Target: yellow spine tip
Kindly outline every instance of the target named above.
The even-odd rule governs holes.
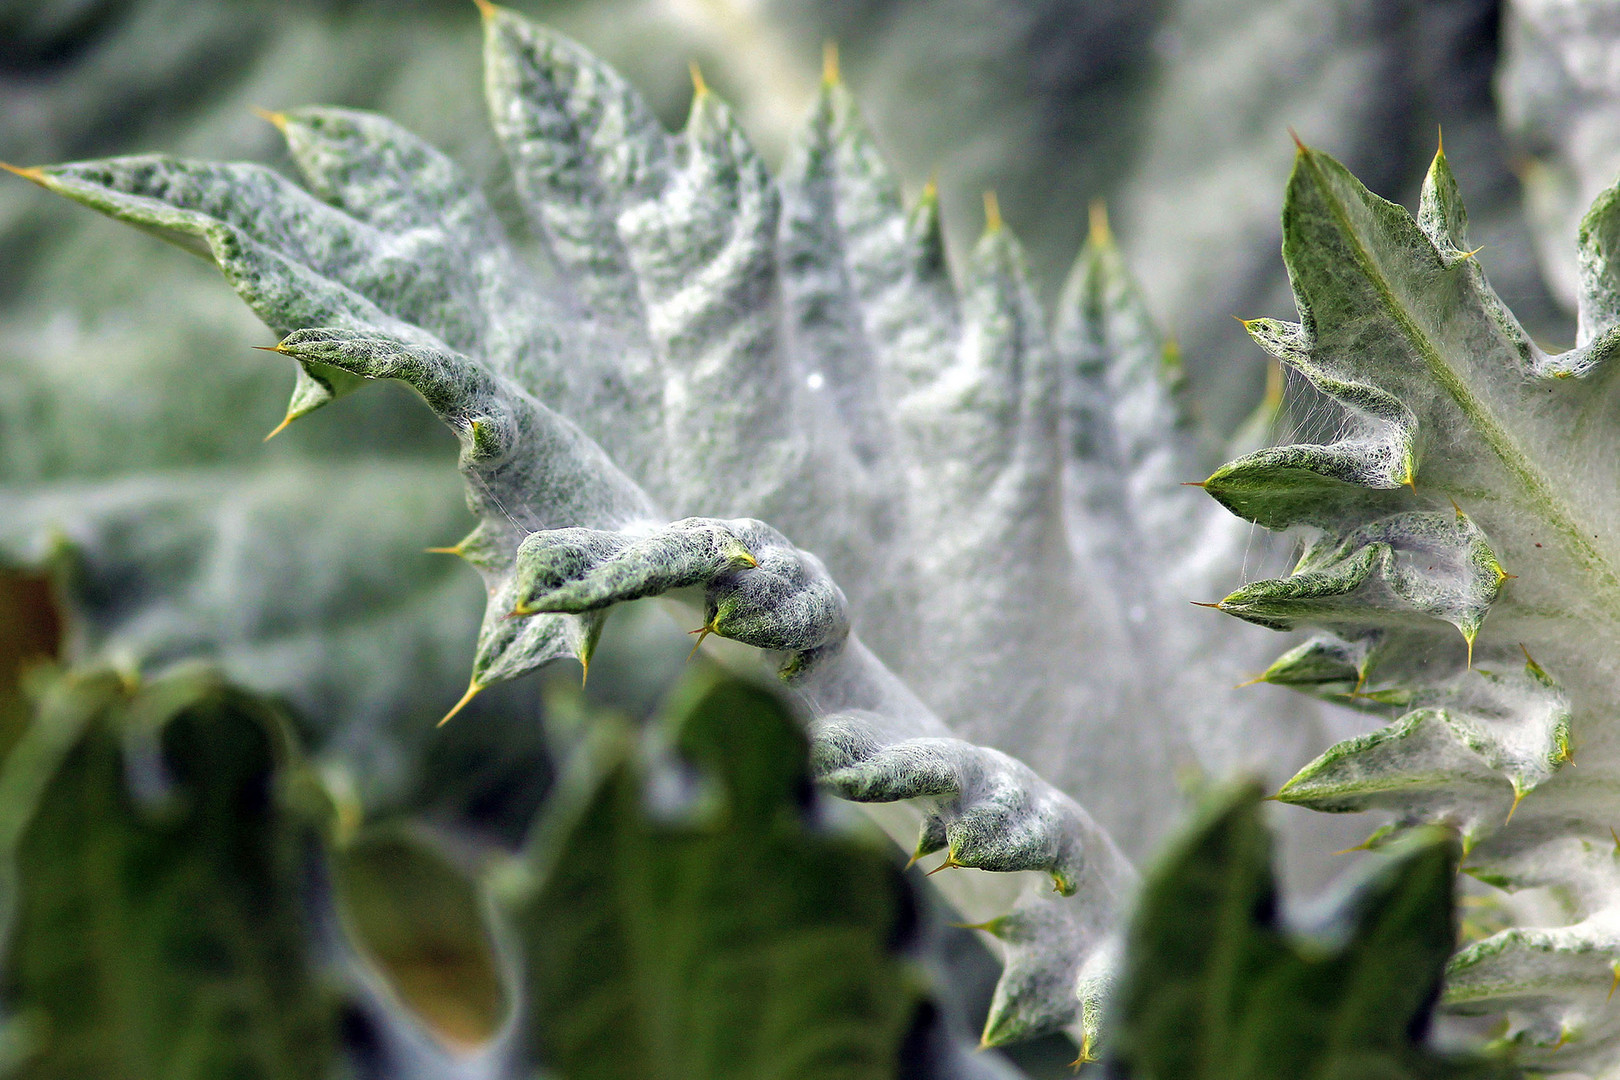
[[[1219,610],[1223,610],[1223,602],[1196,602],[1189,602],[1194,606]]]
[[[689,62],[689,71],[694,91],[694,96],[701,99],[710,92],[698,62],[694,59]]]
[[[590,667],[590,657],[587,655],[583,655],[579,658],[582,666],[581,688],[584,689],[588,683],[588,678]]]
[[[1617,988],[1620,988],[1620,962],[1611,964],[1612,979],[1611,985],[1605,999],[1607,1003],[1612,999]]]
[[[1181,486],[1192,486],[1200,488],[1206,488],[1208,481],[1182,482]]]
[[[1231,689],[1244,689],[1259,684],[1267,682],[1267,676],[1263,673],[1236,685]]]
[[[687,632],[691,635],[697,635],[697,640],[687,658],[688,663],[695,656],[708,636],[716,632],[714,627],[711,623]]]
[[[1102,246],[1111,244],[1113,240],[1105,201],[1099,197],[1089,203],[1089,242],[1095,246]]]
[[[932,870],[928,871],[925,876],[932,876],[940,872],[945,870],[962,866],[963,864],[958,863],[953,857],[947,855],[946,859]]]
[[[1296,130],[1291,125],[1287,129],[1289,135],[1296,147],[1296,154],[1303,154],[1307,152],[1308,147],[1304,144]]]
[[[47,186],[47,176],[42,170],[36,167],[18,167],[0,160],[0,169],[4,170],[41,186]]]
[[[829,39],[823,43],[822,58],[822,78],[823,84],[830,87],[839,84],[841,78],[838,47],[835,41]]]
[[[488,20],[494,18],[498,11],[497,6],[489,0],[472,0],[483,19]]]
[[[991,234],[998,231],[1003,227],[1003,222],[996,193],[993,189],[984,191],[983,198],[986,232]]]
[[[1509,810],[1504,821],[1504,826],[1512,821],[1514,815],[1519,805],[1527,793],[1515,786],[1513,800]]]
[[[1620,855],[1620,834],[1611,826],[1610,828],[1611,836],[1614,842],[1616,855]]]
[[[287,132],[288,120],[287,115],[281,112],[269,110],[256,106],[250,106],[251,111],[260,118],[271,124],[284,134]]]
[[[251,348],[261,351],[269,351],[281,354],[288,354],[290,351],[285,349],[279,344],[271,346],[251,346]]]
[[[263,442],[267,442],[286,429],[292,422],[296,418],[290,411],[281,421],[278,425],[274,428],[264,437]]]
[[[457,545],[441,547],[429,547],[424,549],[424,553],[452,555],[459,556],[463,554],[463,549],[458,543]]]
[[[1443,161],[1445,156],[1443,137],[1443,125],[1437,124],[1437,147],[1436,158]]]
[[[441,727],[460,712],[485,686],[474,679],[470,682],[466,691],[462,696],[435,726]]]

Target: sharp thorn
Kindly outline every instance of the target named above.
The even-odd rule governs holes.
[[[19,167],[0,161],[0,168],[11,173],[43,187],[47,185],[48,178],[42,170],[36,167]]]
[[[932,870],[928,871],[925,876],[932,876],[944,870],[961,866],[962,864],[956,862],[953,858],[948,855],[944,861]]]
[[[985,191],[983,197],[986,233],[999,232],[1004,225],[999,206],[999,201],[995,191],[991,189]]]
[[[1308,149],[1301,139],[1296,130],[1291,125],[1287,129],[1290,137],[1294,143],[1298,153],[1305,153]]]
[[[695,656],[706,638],[715,631],[712,624],[707,624],[694,630],[688,631],[689,635],[697,635],[697,640],[687,658],[688,663]]]
[[[1515,787],[1514,798],[1504,822],[1504,826],[1511,822],[1518,806],[1527,793]]]
[[[463,554],[463,550],[459,544],[458,545],[445,547],[430,547],[423,549],[424,553],[435,554],[442,554],[459,556]]]
[[[689,62],[689,71],[694,91],[694,98],[702,98],[710,92],[698,62],[694,59]]]
[[[1113,239],[1105,200],[1097,197],[1089,203],[1089,243],[1098,246],[1110,245]]]
[[[487,20],[494,18],[498,11],[498,7],[489,0],[472,0],[478,9],[481,16]]]
[[[1194,606],[1222,610],[1222,602],[1195,602],[1189,602]]]
[[[836,86],[840,81],[840,70],[838,46],[834,40],[828,39],[823,44],[822,61],[822,79],[824,84],[828,86]]]
[[[468,688],[464,694],[435,726],[441,727],[460,712],[485,686],[474,680],[469,683]]]
[[[1267,681],[1266,674],[1262,674],[1240,683],[1232,687],[1233,690],[1246,688],[1258,684],[1263,683]]]
[[[288,427],[295,418],[290,411],[281,421],[278,425],[274,428],[264,437],[263,442],[269,441]]]
[[[1181,486],[1192,486],[1200,488],[1206,488],[1208,480],[1205,481],[1183,482],[1182,481]]]
[[[264,109],[257,106],[250,106],[250,110],[257,116],[271,124],[285,135],[287,129],[288,119],[285,113]]]

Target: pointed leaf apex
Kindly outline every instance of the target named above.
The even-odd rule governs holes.
[[[994,190],[985,190],[983,198],[985,218],[985,233],[994,233],[1000,231],[1004,225],[999,206],[999,201]]]
[[[441,727],[460,712],[485,686],[474,679],[469,684],[468,688],[462,696],[435,726]]]
[[[1304,144],[1296,130],[1290,125],[1287,130],[1296,147],[1296,154],[1302,155],[1308,152],[1308,147]]]
[[[47,178],[44,172],[36,167],[18,167],[0,160],[0,169],[4,170],[41,186],[47,186]]]
[[[838,46],[834,40],[828,39],[823,43],[822,60],[822,81],[824,85],[830,87],[838,85],[841,81]]]
[[[473,0],[473,2],[478,9],[480,16],[486,21],[491,20],[497,15],[499,10],[497,6],[489,0]]]
[[[250,106],[250,110],[257,116],[271,124],[285,135],[287,130],[288,118],[285,113],[265,109],[258,106]]]
[[[689,61],[689,71],[693,87],[695,99],[701,99],[709,94],[710,90],[705,80],[698,61],[694,60]]]
[[[1112,246],[1113,240],[1105,201],[1100,198],[1092,200],[1089,206],[1089,232],[1088,239],[1091,244],[1098,247]]]
[[[1443,125],[1437,124],[1437,149],[1435,157],[1437,161],[1444,161],[1445,155],[1443,137]]]
[[[920,194],[919,199],[919,204],[935,204],[938,199],[938,173],[936,169],[931,172]]]

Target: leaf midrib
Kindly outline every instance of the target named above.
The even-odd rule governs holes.
[[[1361,240],[1346,209],[1329,184],[1313,152],[1300,152],[1340,231],[1355,256],[1360,269],[1431,374],[1468,419],[1543,517],[1554,527],[1577,557],[1600,575],[1615,607],[1620,608],[1620,574],[1586,538],[1587,534],[1555,494],[1552,485],[1484,403],[1472,393],[1460,375],[1447,364],[1438,349],[1407,312]]]

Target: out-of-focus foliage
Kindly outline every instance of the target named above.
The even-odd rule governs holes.
[[[1145,1080],[1296,1080],[1300,1078],[1507,1077],[1518,1073],[1497,1062],[1437,1055],[1423,1045],[1447,960],[1455,943],[1454,886],[1459,849],[1455,836],[1433,827],[1411,835],[1322,902],[1307,933],[1291,932],[1283,924],[1268,832],[1261,818],[1259,789],[1243,785],[1214,793],[1149,874],[1125,938],[1125,960],[1111,1006],[1110,1075]]]
[[[466,854],[405,823],[358,824],[303,757],[283,714],[266,702],[196,670],[137,686],[107,671],[35,672],[31,723],[0,767],[0,867],[5,1075],[26,1078],[392,1077],[762,1077],[899,1077],[1008,1080],[1017,1074],[992,1055],[972,1054],[930,1001],[920,947],[929,930],[886,839],[832,820],[811,787],[803,727],[773,693],[710,672],[687,683],[659,720],[640,730],[609,714],[592,715],[525,852],[483,855],[470,876]]]

